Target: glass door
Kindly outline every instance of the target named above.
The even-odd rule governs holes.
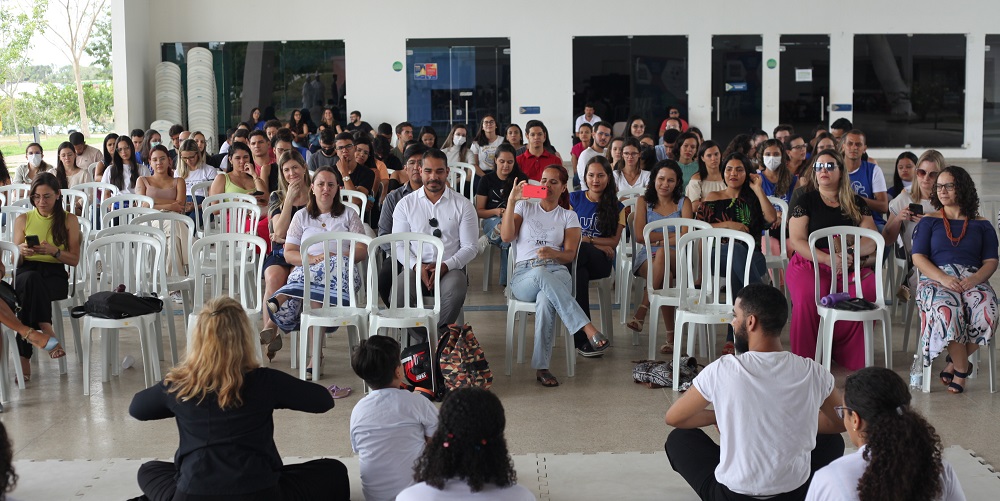
[[[1000,35],[987,35],[986,40],[984,100],[983,135],[983,158],[989,161],[1000,161]]]
[[[762,67],[762,37],[758,35],[718,35],[713,37],[712,63],[713,69],[712,83],[713,117],[711,139],[725,146],[737,134],[747,133],[760,128],[762,113],[762,91],[761,87]]]
[[[407,40],[407,63],[404,69],[407,73],[408,120],[417,128],[428,125],[434,127],[440,138],[446,136],[454,124],[470,124],[472,135],[479,129],[476,125],[485,113],[495,113],[502,124],[510,122],[510,60],[508,39],[453,39],[449,40]]]
[[[830,43],[828,35],[783,35],[780,39],[779,123],[792,125],[798,134],[805,136],[817,125],[827,126],[828,117],[829,91]]]

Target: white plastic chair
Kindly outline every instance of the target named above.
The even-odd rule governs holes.
[[[263,302],[262,260],[266,247],[266,242],[258,236],[238,233],[222,233],[203,237],[193,244],[191,252],[191,275],[195,281],[194,294],[194,305],[203,305],[211,298],[226,295],[239,300],[249,318],[255,333],[259,330],[256,323],[260,322]],[[188,347],[198,313],[196,310],[188,316]],[[259,341],[254,334],[253,343],[256,347],[258,360],[262,362],[264,358]]]
[[[260,206],[242,201],[222,202],[211,205],[206,204],[203,209],[203,220],[205,225],[203,229],[203,235],[207,236],[224,233],[248,233],[255,234],[261,215],[261,210]]]
[[[520,319],[520,328],[518,332],[518,356],[517,360],[519,364],[524,362],[525,333],[528,313],[535,313],[537,304],[533,301],[522,301],[515,298],[509,286],[505,291],[505,295],[507,302],[506,345],[505,362],[505,374],[509,376],[512,372],[513,358],[514,332],[515,325]],[[572,338],[573,334],[564,327],[558,328],[565,333],[566,341],[567,377],[574,377],[576,360],[575,344]],[[509,257],[507,275],[508,284],[511,283],[516,262],[516,243],[512,242],[508,252]]]
[[[115,185],[109,183],[95,182],[76,184],[73,189],[86,193],[88,197],[88,206],[84,212],[83,217],[90,221],[93,229],[98,230],[101,228],[100,212],[101,204],[105,192],[109,192],[111,197],[119,195],[120,191]]]
[[[618,190],[617,196],[624,204],[625,200],[634,199],[645,194],[646,188],[644,187],[637,187],[633,188],[629,188],[623,189]]]
[[[368,209],[368,197],[360,191],[343,189],[339,190],[342,202],[350,202],[355,204],[359,207],[361,219],[364,219],[364,214],[366,214]]]
[[[69,310],[73,307],[83,305],[87,298],[86,292],[87,278],[86,272],[87,252],[91,237],[91,222],[81,217],[76,218],[80,225],[80,258],[77,266],[65,266],[69,276],[69,290],[68,295],[65,299],[52,301],[53,330],[58,338],[65,343],[63,323],[63,313]],[[70,321],[74,339],[74,346],[78,362],[82,358],[82,346],[79,320],[71,316]]]
[[[475,204],[475,195],[473,186],[476,173],[475,167],[470,164],[462,162],[457,162],[449,165],[448,181],[452,189],[461,194]]]
[[[159,241],[151,236],[128,234],[119,234],[96,238],[88,250],[88,269],[95,270],[100,262],[101,274],[88,273],[90,293],[113,290],[120,284],[124,284],[129,292],[159,290],[160,285],[157,281],[160,269],[156,269],[162,262],[162,249]],[[90,365],[92,329],[109,329],[113,331],[102,336],[101,363],[102,381],[107,382],[117,366],[116,347],[118,340],[118,329],[134,327],[138,328],[146,388],[160,379],[159,348],[153,337],[158,314],[151,314],[122,319],[105,319],[87,315],[83,317],[82,333],[83,337],[83,385],[84,395],[90,395]],[[152,264],[154,270],[147,269]]]
[[[185,317],[189,316],[192,312],[192,297],[194,289],[194,281],[190,273],[191,253],[191,245],[194,241],[195,229],[195,224],[193,220],[185,215],[173,212],[158,212],[150,214],[142,215],[133,219],[131,225],[147,225],[162,230],[165,234],[170,233],[166,237],[165,260],[168,264],[167,268],[173,272],[166,272],[166,291],[180,291],[182,295],[182,306]],[[174,242],[182,234],[187,235],[187,245],[178,245]],[[175,250],[180,250],[180,256]],[[169,228],[169,233],[164,229]],[[188,262],[188,266],[183,265]]]
[[[729,324],[733,318],[734,288],[732,272],[735,246],[742,242],[747,248],[742,284],[748,284],[752,258],[758,238],[740,231],[712,228],[693,231],[677,238],[677,267],[679,290],[679,305],[676,309],[673,360],[673,390],[679,391],[681,346],[685,326],[690,323],[705,325]],[[695,256],[700,254],[701,289],[693,289],[683,284],[691,285],[690,278]],[[714,360],[715,339],[707,335],[708,361]],[[650,306],[651,320],[656,320],[657,308]],[[725,258],[726,268],[723,268],[723,254]],[[728,244],[723,244],[723,239],[728,239]]]
[[[692,290],[695,270],[695,256],[690,254],[682,262],[680,253],[670,249],[669,242],[665,242],[660,251],[665,253],[664,279],[662,287],[658,289],[654,288],[652,278],[654,271],[652,247],[649,243],[653,232],[658,231],[668,234],[672,232],[676,235],[675,242],[679,241],[681,235],[698,230],[708,230],[712,228],[710,224],[699,220],[683,218],[669,218],[647,223],[643,229],[643,233],[647,258],[646,264],[647,270],[646,290],[650,305],[647,312],[648,318],[649,344],[648,359],[656,359],[657,335],[659,326],[660,308],[664,306],[680,307],[681,301],[681,289]],[[671,258],[678,277],[682,267],[685,267],[687,280],[682,282],[680,278],[672,281]],[[693,351],[693,337],[689,337],[689,352]],[[680,353],[680,344],[675,344],[675,353]],[[679,330],[675,319],[675,339]]]
[[[373,249],[385,245],[389,247],[389,266],[396,266],[397,262],[403,266],[403,270],[413,270],[421,264],[422,250],[429,245],[434,251],[435,280],[432,295],[432,304],[427,304],[420,290],[419,274],[405,272],[393,275],[388,304],[384,309],[378,306],[378,282],[376,260],[370,260],[367,296],[367,308],[369,312],[369,336],[378,334],[380,328],[425,328],[431,354],[436,352],[441,303],[440,282],[440,271],[443,258],[444,244],[438,237],[408,231],[380,236],[369,242],[369,248]],[[432,390],[436,390],[437,381],[432,370]],[[415,255],[412,249],[414,246],[421,251]]]
[[[159,213],[159,211],[148,207],[128,207],[114,210],[103,213],[101,224],[102,230],[121,225],[130,225],[134,219],[140,216]]]
[[[76,214],[76,208],[80,207],[80,215],[83,215],[87,213],[89,206],[89,197],[86,192],[75,189],[61,189],[60,194],[62,198],[62,204],[65,212]]]
[[[101,201],[97,218],[99,223],[103,225],[104,219],[104,215],[112,210],[135,207],[145,207],[151,209],[154,207],[154,200],[150,197],[142,195],[126,193],[112,196],[106,198]],[[114,207],[117,203],[118,207]]]
[[[199,202],[197,198],[200,195],[203,199],[209,196],[209,190],[214,181],[204,181],[193,185],[187,196],[191,196],[194,204],[194,217],[196,233],[199,238],[203,235],[203,227],[202,214],[203,202]]]
[[[360,298],[360,291],[354,292],[353,284],[356,277],[360,278],[357,263],[367,257],[367,250],[362,254],[357,251],[356,244],[363,244],[370,247],[372,239],[364,235],[347,232],[332,232],[311,236],[302,242],[303,253],[312,246],[318,244],[323,246],[322,254],[328,256],[332,254],[347,255],[350,260],[350,264],[345,271],[343,260],[336,259],[332,268],[327,268],[327,279],[323,281],[322,299],[315,307],[309,297],[310,286],[313,282],[312,273],[309,266],[304,266],[304,294],[300,319],[300,332],[304,334],[300,344],[296,332],[289,333],[293,351],[298,347],[300,379],[305,380],[307,375],[305,362],[309,347],[310,329],[317,328],[316,332],[311,332],[313,380],[318,380],[321,374],[320,354],[322,349],[323,327],[337,327],[356,330],[357,336],[347,335],[351,354],[360,339],[366,338],[368,334],[368,319],[370,312],[367,306],[362,304]],[[330,303],[331,279],[335,276],[339,290],[344,291],[344,285],[340,281],[347,276],[347,298],[341,296],[341,303]]]
[[[3,221],[0,225],[0,241],[12,242],[14,235],[14,225],[16,218],[20,215],[30,211],[30,208],[19,206],[4,206],[0,208],[0,221]]]
[[[19,183],[9,184],[11,185],[0,186],[0,198],[4,202],[0,205],[13,206],[18,201],[28,199],[30,188],[30,184]]]
[[[205,197],[202,203],[203,209],[217,203],[232,202],[242,202],[257,206],[257,200],[255,197],[248,194],[240,193],[219,193],[221,194],[210,195]]]
[[[10,391],[8,378],[9,370],[9,359],[13,357],[17,384],[20,390],[25,389],[23,371],[19,359],[19,354],[16,343],[16,333],[4,325],[0,325],[0,332],[3,336],[4,349],[0,355],[0,393],[0,403],[10,401]],[[13,284],[16,276],[16,266],[20,258],[20,252],[18,247],[9,241],[0,241],[0,258],[6,267],[7,273],[10,277],[10,283]]]
[[[785,270],[787,270],[789,263],[787,247],[787,227],[789,214],[788,212],[789,208],[787,202],[781,198],[771,196],[767,198],[776,209],[780,215],[781,219],[779,245],[780,250],[778,255],[774,255],[770,254],[769,234],[766,230],[762,233],[765,241],[769,241],[767,245],[762,245],[761,248],[766,261],[768,270],[771,270],[772,281],[777,287],[779,274],[787,298],[788,293],[787,284],[785,280]]]
[[[616,300],[620,307],[620,324],[624,325],[627,321],[627,314],[631,307],[631,288],[635,280],[632,274],[632,267],[636,249],[633,230],[637,197],[630,197],[623,202],[624,208],[629,211],[626,221],[626,228],[623,232],[617,248],[614,275],[615,273],[615,284]],[[634,335],[633,344],[637,343],[637,339]]]
[[[874,348],[872,340],[872,332],[875,321],[881,321],[886,367],[892,369],[891,322],[891,314],[884,301],[883,277],[882,273],[885,244],[883,237],[877,231],[851,226],[837,226],[814,231],[809,236],[809,244],[814,272],[816,306],[820,321],[815,359],[820,362],[829,370],[832,363],[832,351],[834,326],[837,321],[859,321],[864,322],[865,366],[872,366],[874,357]],[[823,296],[841,291],[849,291],[849,285],[855,285],[857,298],[862,295],[860,278],[862,274],[861,259],[854,259],[853,274],[847,273],[836,274],[838,270],[849,270],[846,252],[833,253],[835,266],[831,266],[831,282],[829,291],[820,291],[820,272],[817,256],[817,242],[824,239],[830,241],[832,250],[834,241],[839,240],[843,249],[852,242],[856,249],[865,238],[876,242],[875,264],[876,294],[875,304],[878,309],[867,311],[846,311],[822,306],[819,301]]]

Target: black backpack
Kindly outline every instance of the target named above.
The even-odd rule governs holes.
[[[83,306],[75,307],[71,310],[71,317],[78,318],[88,315],[99,318],[114,319],[128,318],[161,312],[163,308],[163,301],[154,296],[139,296],[126,292],[103,291],[92,294]]]

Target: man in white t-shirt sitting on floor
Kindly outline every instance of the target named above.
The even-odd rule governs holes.
[[[821,365],[783,350],[780,335],[789,315],[782,291],[768,285],[751,284],[740,291],[735,300],[733,325],[737,355],[726,355],[707,366],[694,380],[690,389],[668,409],[665,419],[667,424],[676,428],[668,437],[665,447],[670,464],[695,490],[703,500],[768,499],[774,501],[803,500],[807,492],[812,473],[843,455],[845,444],[839,433],[845,431],[843,421],[837,418],[834,406],[842,404],[842,395],[834,386],[834,377]],[[716,425],[721,436],[718,446],[700,427]],[[714,410],[705,409],[711,403]]]

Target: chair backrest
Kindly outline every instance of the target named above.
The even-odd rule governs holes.
[[[191,276],[195,279],[194,304],[202,305],[211,298],[226,295],[238,300],[246,310],[260,310],[263,300],[262,274],[263,256],[266,249],[266,242],[258,236],[238,233],[223,233],[212,235],[207,235],[193,244],[191,251]]]
[[[141,215],[158,213],[160,211],[146,207],[128,207],[114,210],[104,213],[101,220],[102,231],[114,226],[131,224],[133,219]]]
[[[92,162],[92,163],[88,165],[87,169],[86,169],[89,175],[90,179],[95,179],[96,177],[95,176],[97,167],[100,162]]]
[[[326,275],[322,282],[323,293],[320,308],[340,307],[361,308],[359,292],[354,290],[353,285],[356,278],[360,279],[357,263],[367,258],[372,239],[366,235],[349,232],[330,232],[310,236],[303,241],[300,248],[303,254],[316,255],[309,250],[316,245],[322,246],[321,254],[325,256],[338,255],[340,259],[334,259],[332,264],[324,267]],[[303,266],[304,278],[304,290],[308,291],[315,280],[310,266]],[[302,300],[302,313],[307,314],[313,309],[312,301]],[[331,304],[331,295],[338,297],[340,301]],[[332,284],[340,289],[334,293],[331,289]]]
[[[167,233],[165,246],[186,235],[186,245],[166,246],[165,261],[170,261],[168,268],[177,272],[184,269],[184,263],[190,263],[191,244],[194,240],[195,224],[193,220],[185,215],[173,212],[158,212],[149,214],[140,215],[131,220],[131,225],[149,226]],[[168,251],[172,248],[181,249],[182,253]]]
[[[775,206],[776,211],[781,219],[779,240],[780,244],[780,256],[787,256],[787,242],[788,208],[788,204],[784,199],[776,197],[769,196],[768,199],[771,204]],[[762,252],[765,256],[770,255],[770,245],[762,245]],[[765,229],[762,235],[769,235],[767,229]]]
[[[167,250],[167,239],[164,232],[158,228],[146,225],[128,224],[122,224],[115,226],[107,226],[98,232],[97,238],[116,235],[141,235],[153,238],[158,242],[163,250],[159,264],[159,272],[162,273],[160,283],[165,284],[165,265]],[[147,271],[152,272],[153,270],[152,262],[145,262],[139,264],[147,266]],[[143,258],[150,261],[154,257],[150,255]],[[93,245],[92,241],[89,245]]]
[[[200,232],[203,228],[203,216],[202,212],[204,205],[204,200],[209,194],[209,190],[214,181],[204,181],[193,185],[188,195],[191,196],[194,206],[194,212],[193,210],[196,231]],[[199,201],[198,197],[203,199]]]
[[[0,198],[5,202],[1,205],[12,206],[16,202],[20,200],[27,199],[30,189],[30,184],[19,183],[11,184],[10,185],[0,186]]]
[[[669,236],[659,252],[664,252],[665,263],[663,284],[659,289],[655,288],[651,279],[653,275],[653,254],[650,239],[654,232],[661,232],[675,235],[675,243],[679,241],[681,236],[693,231],[712,229],[711,225],[704,221],[685,218],[668,218],[646,223],[642,230],[647,259],[647,290],[649,294],[669,292],[676,293],[682,288],[689,287],[694,281],[696,271],[699,263],[694,257],[683,262],[679,260],[679,253],[670,248]],[[674,263],[674,268],[679,273],[680,267],[685,266],[687,273],[685,282],[672,280],[671,259],[678,259]],[[637,243],[633,241],[633,246],[637,248]]]
[[[359,218],[363,218],[362,208],[355,203],[351,201],[343,201],[342,203],[348,208],[354,211],[359,217]]]
[[[202,217],[205,225],[204,230],[204,236],[223,233],[254,233],[261,216],[261,208],[255,203],[248,203],[240,201],[222,202],[204,206]]]
[[[350,202],[356,204],[359,208],[360,212],[359,216],[363,218],[367,212],[368,204],[368,197],[361,191],[341,189],[340,192],[341,200],[344,202]]]
[[[475,204],[475,195],[472,183],[472,180],[475,179],[476,171],[474,166],[468,163],[462,162],[457,162],[449,165],[449,170],[448,181],[453,189],[458,192]]]
[[[209,192],[210,188],[214,181],[202,181],[204,182],[195,183],[192,187],[188,194],[190,196],[195,197],[199,196],[205,198],[209,196]]]
[[[30,211],[30,208],[21,206],[6,206],[0,207],[0,240],[12,243],[14,235],[14,225],[16,218],[20,215]]]
[[[95,182],[76,184],[73,189],[86,193],[88,197],[88,206],[85,210],[83,216],[94,224],[98,230],[100,227],[100,217],[99,212],[101,207],[101,203],[105,192],[109,192],[111,197],[119,195],[120,191],[115,185],[109,183]]]
[[[257,199],[249,194],[237,193],[221,193],[218,194],[206,196],[202,203],[202,207],[203,209],[209,206],[217,203],[234,202],[242,202],[257,205]]]
[[[715,228],[692,231],[677,238],[677,268],[679,284],[688,284],[694,256],[700,255],[701,267],[701,288],[680,287],[679,294],[681,306],[693,302],[700,305],[732,305],[735,298],[732,272],[735,247],[741,243],[747,247],[742,284],[748,284],[752,257],[758,238],[741,231]],[[726,293],[722,294],[724,286]]]
[[[112,196],[102,200],[100,206],[101,221],[103,222],[103,215],[113,210],[132,207],[146,207],[152,209],[154,206],[154,200],[148,196],[131,193],[125,193]]]
[[[102,291],[111,291],[120,285],[124,285],[127,292],[162,292],[163,283],[162,256],[163,248],[160,240],[148,235],[129,233],[117,233],[99,237],[89,244],[87,255],[87,267],[91,270],[101,269],[101,273],[88,273],[88,292],[91,294]]]
[[[882,277],[885,242],[881,234],[873,230],[851,226],[835,226],[814,231],[809,236],[809,244],[814,271],[815,289],[815,301],[819,306],[821,297],[833,293],[843,291],[850,291],[849,285],[853,283],[856,287],[860,287],[862,275],[861,255],[857,254],[852,267],[848,266],[848,253],[844,251],[849,245],[859,249],[863,238],[873,240],[876,244],[876,256],[874,272],[876,280],[876,305],[884,305],[883,277]],[[831,259],[836,266],[829,267],[831,278],[829,291],[820,291],[820,268],[817,264],[817,244],[824,239],[829,243]],[[857,290],[854,297],[861,297],[861,291]],[[840,248],[840,252],[833,251]],[[844,270],[848,272],[837,273]]]
[[[644,187],[636,187],[623,189],[618,190],[617,195],[620,200],[624,203],[625,201],[630,199],[634,199],[645,194],[646,188]]]
[[[998,219],[1000,219],[1000,195],[980,195],[980,215],[985,218],[991,221],[991,224],[994,230],[998,230]]]
[[[16,276],[16,271],[17,265],[20,260],[20,250],[18,246],[9,241],[0,241],[0,261],[4,266],[6,273],[10,278],[9,283],[13,284]],[[8,277],[0,275],[0,279],[4,279]]]
[[[377,237],[370,242],[369,249],[385,245],[388,249],[389,265],[401,264],[404,270],[419,270],[422,263],[423,251],[429,247],[434,253],[434,266],[433,306],[429,308],[436,312],[440,310],[441,301],[440,294],[440,271],[443,260],[444,245],[440,238],[420,233],[400,232]],[[423,294],[420,293],[420,275],[413,273],[393,273],[388,308],[401,311],[414,310],[426,310]],[[370,258],[367,298],[369,311],[377,311],[377,301],[379,297],[377,287],[378,280],[376,268],[379,260]],[[412,308],[411,303],[417,305]],[[399,282],[402,274],[402,283]]]
[[[60,194],[64,211],[71,213],[76,213],[76,208],[81,207],[80,215],[86,215],[89,207],[89,197],[86,192],[75,189],[60,189]]]

